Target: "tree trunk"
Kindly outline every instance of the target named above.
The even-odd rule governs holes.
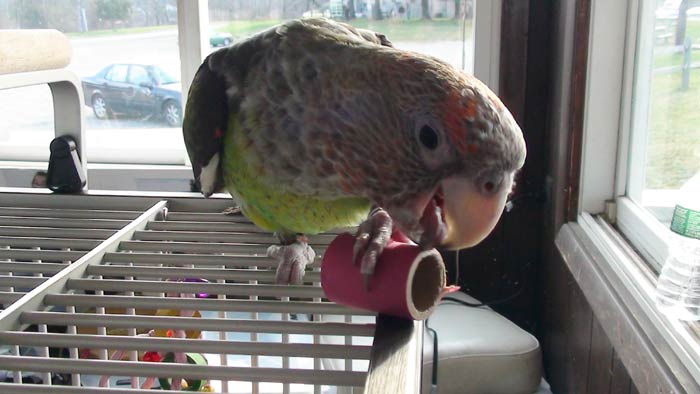
[[[348,8],[346,17],[348,20],[357,18],[356,17],[355,10],[355,0],[348,0],[347,7]]]
[[[383,18],[383,16],[381,6],[381,1],[379,0],[375,0],[373,5],[372,7],[372,11],[373,19],[378,20],[384,19]]]
[[[453,19],[457,19],[457,20],[461,19],[462,14],[461,5],[461,0],[454,0],[454,14]]]
[[[429,0],[421,0],[421,10],[422,8],[421,17],[423,19],[427,19],[427,20],[431,19],[430,12],[430,7]]]
[[[675,39],[675,45],[683,45],[685,40],[687,21],[688,0],[682,0],[679,6],[677,22],[676,26]]]

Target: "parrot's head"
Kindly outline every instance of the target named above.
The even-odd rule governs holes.
[[[382,154],[380,160],[391,162],[393,156],[403,158],[396,176],[387,176],[387,192],[377,194],[376,202],[387,210],[400,230],[411,239],[426,247],[439,246],[452,250],[475,246],[492,231],[502,214],[507,198],[513,187],[515,174],[523,166],[526,155],[526,147],[522,132],[511,114],[501,101],[489,88],[472,76],[436,60],[417,56],[412,58],[404,55],[397,64],[405,63],[403,69],[398,79],[385,81],[390,91],[399,91],[391,98],[397,106],[397,114],[393,116],[400,131],[394,135],[393,153]]]

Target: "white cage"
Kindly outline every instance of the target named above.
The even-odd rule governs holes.
[[[271,234],[263,233],[241,216],[220,213],[231,201],[226,199],[123,197],[91,194],[72,196],[29,191],[0,193],[0,273],[4,309],[0,314],[0,367],[9,383],[0,383],[1,392],[151,392],[167,379],[177,376],[193,387],[205,381],[214,392],[251,393],[284,392],[383,392],[391,386],[417,390],[420,373],[421,325],[381,316],[376,325],[374,315],[325,301],[320,283],[318,260],[307,273],[303,286],[273,285],[275,261],[265,256],[265,247],[275,241]],[[335,233],[314,236],[310,241],[320,255]],[[155,354],[173,363],[145,361],[146,353]]]

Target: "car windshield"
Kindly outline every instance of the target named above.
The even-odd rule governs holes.
[[[177,79],[172,76],[161,69],[153,66],[152,71],[154,76],[159,85],[175,83],[179,82]]]

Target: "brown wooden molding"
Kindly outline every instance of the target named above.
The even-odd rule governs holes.
[[[504,0],[502,4],[500,61],[499,66],[499,95],[509,109],[520,126],[524,127],[526,86],[527,82],[528,21],[530,0]]]
[[[579,194],[584,120],[589,39],[591,4],[590,0],[576,0],[574,26],[573,59],[572,66],[569,108],[569,133],[568,155],[567,192],[564,217],[568,221],[575,221],[578,215]]]

